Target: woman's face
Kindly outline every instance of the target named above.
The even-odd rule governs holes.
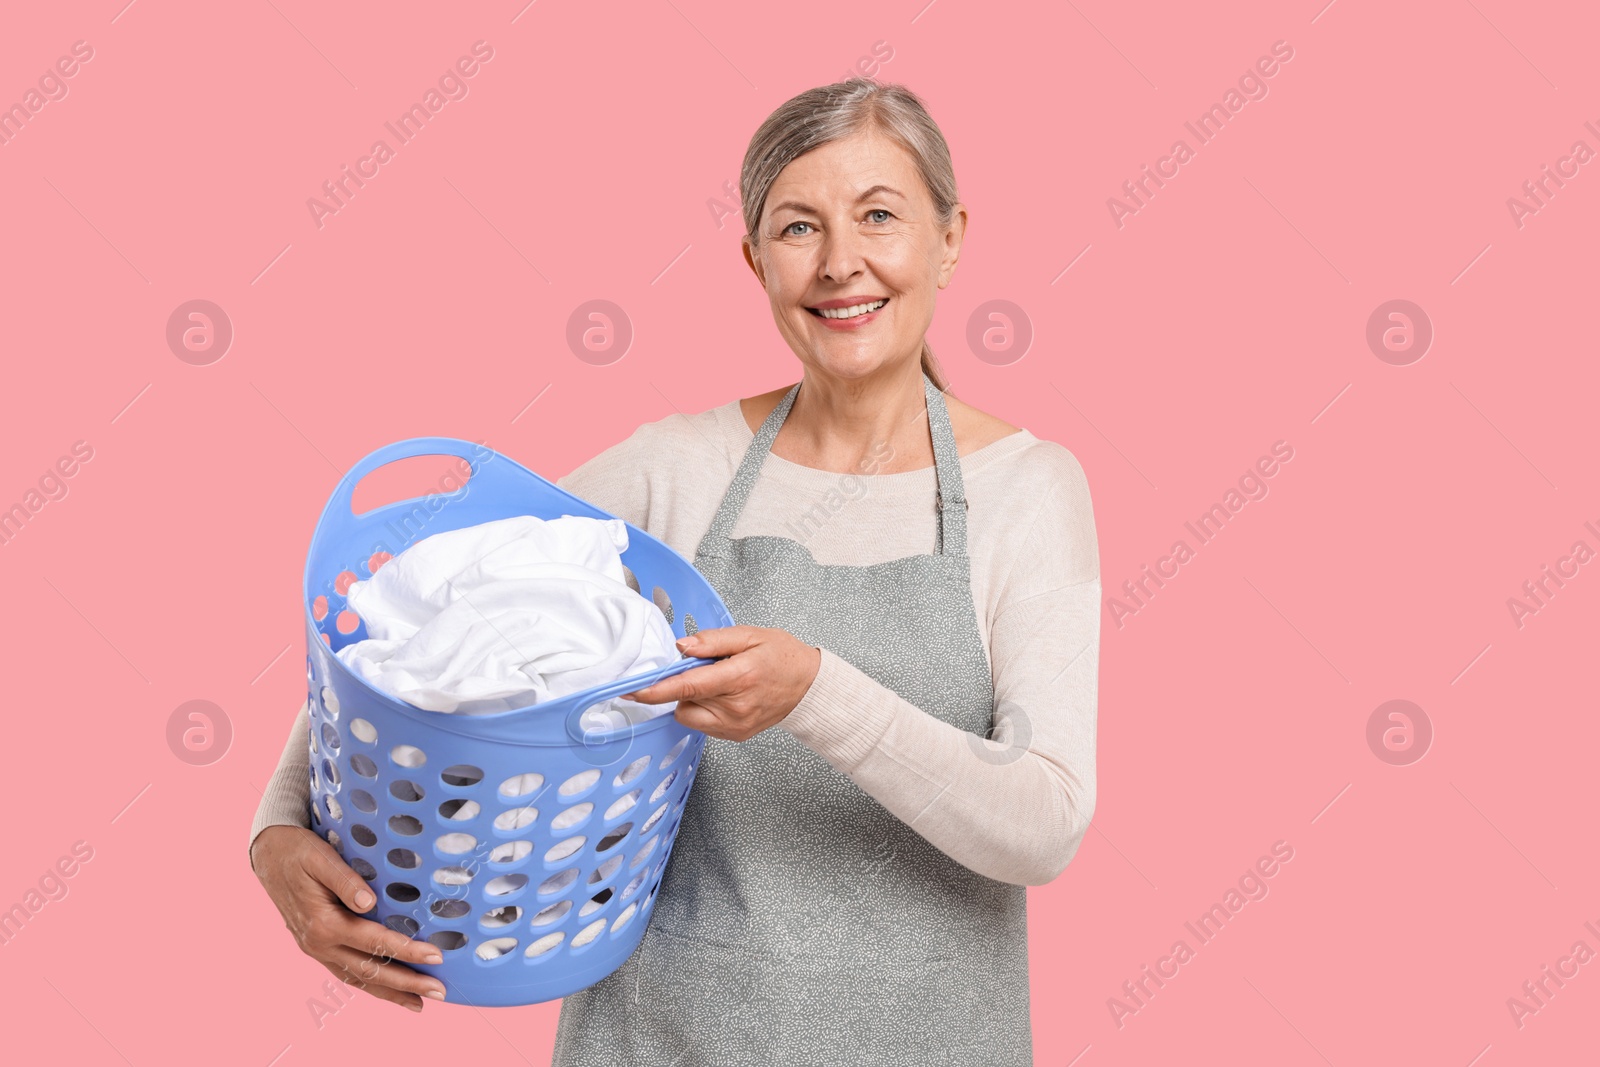
[[[745,238],[745,256],[766,290],[779,331],[804,364],[843,378],[857,378],[918,358],[934,312],[936,291],[947,286],[956,266],[967,216],[959,204],[948,228],[937,225],[931,198],[910,154],[879,132],[870,129],[813,150],[789,163],[774,182],[764,206],[756,244]],[[821,310],[844,316],[841,306],[878,305],[883,306],[846,318],[823,317]]]

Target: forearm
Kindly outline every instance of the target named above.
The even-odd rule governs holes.
[[[1062,872],[1079,848],[1094,812],[1094,725],[1098,668],[1098,582],[1058,596],[1050,653],[1040,661],[1054,664],[1041,674],[1036,663],[1014,690],[998,691],[994,742],[958,729],[904,699],[825,648],[816,682],[781,725],[938,848],[969,869],[1014,885],[1044,885]],[[1035,624],[1020,615],[999,624],[1008,629]]]
[[[278,764],[271,777],[256,811],[250,832],[249,843],[252,847],[262,829],[275,825],[310,826],[308,804],[310,790],[309,775],[309,713],[307,704],[303,704],[294,721]]]

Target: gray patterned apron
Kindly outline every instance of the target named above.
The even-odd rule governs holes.
[[[708,738],[646,936],[621,969],[563,1002],[552,1061],[559,1067],[837,1065],[1026,1067],[1032,1064],[1024,888],[979,875],[946,856],[785,730],[773,727],[743,743]],[[694,559],[741,625],[783,628],[808,644],[827,648],[910,702],[964,731],[986,736],[991,726],[994,691],[971,594],[963,477],[943,395],[923,374],[939,493],[928,517],[939,524],[936,552],[864,566],[822,565],[797,541],[771,535],[729,536],[802,382],[790,389],[750,443]]]

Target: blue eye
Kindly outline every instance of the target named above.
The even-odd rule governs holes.
[[[808,226],[811,224],[804,222],[796,222],[790,224],[784,228],[783,233],[787,234],[796,226]]]
[[[874,209],[869,212],[869,216],[879,214],[886,216],[887,217],[881,221],[888,222],[888,217],[892,217],[892,213],[885,209]]]

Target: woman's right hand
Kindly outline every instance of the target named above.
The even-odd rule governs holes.
[[[422,995],[444,1000],[443,983],[399,963],[437,964],[443,961],[439,949],[428,942],[415,940],[358,915],[373,908],[377,900],[365,882],[324,839],[306,827],[278,825],[261,830],[249,850],[252,869],[278,909],[301,950],[327,968],[337,979],[415,1011],[422,1011]]]

